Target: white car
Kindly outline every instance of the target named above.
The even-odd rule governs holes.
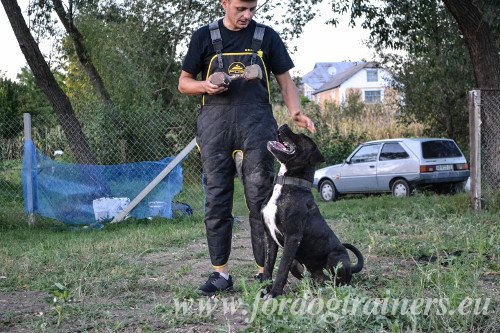
[[[433,187],[445,192],[452,192],[463,188],[470,174],[469,166],[463,154],[453,140],[440,138],[401,138],[366,142],[358,146],[342,164],[331,166],[317,170],[314,177],[314,185],[318,190],[322,199],[326,201],[334,200],[340,195],[350,193],[367,193],[390,192],[395,196],[408,196],[415,187]]]

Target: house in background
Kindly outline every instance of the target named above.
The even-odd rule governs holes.
[[[378,103],[383,102],[386,90],[390,89],[390,84],[392,80],[391,74],[386,70],[380,67],[378,63],[374,62],[334,62],[330,63],[317,63],[312,71],[302,77],[302,82],[303,94],[311,100],[322,106],[326,102],[334,103],[339,105],[346,101],[347,95],[351,92],[356,91],[360,92],[362,100],[366,103]]]
[[[350,68],[356,64],[356,62],[321,62],[315,64],[314,69],[306,74],[302,78],[302,83],[303,95],[307,97],[311,101],[313,98],[312,94],[326,83],[332,80],[335,75],[344,71]]]

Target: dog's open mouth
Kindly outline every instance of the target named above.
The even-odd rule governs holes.
[[[268,143],[268,147],[274,149],[274,150],[282,152],[286,154],[292,154],[294,153],[296,148],[294,144],[290,142],[286,141],[281,142],[277,141],[269,141]]]

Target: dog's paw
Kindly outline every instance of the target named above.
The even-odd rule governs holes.
[[[260,289],[260,294],[261,298],[263,298],[270,293],[272,285],[270,283],[269,285],[265,286],[264,285],[262,289]]]
[[[262,299],[265,301],[275,298],[271,293],[268,293],[264,295],[263,294]]]
[[[267,291],[265,294],[261,294],[261,297],[265,300],[266,300],[270,299],[275,298],[283,294],[283,292],[277,291],[277,290],[273,288],[271,290],[270,285],[268,289],[267,287]]]

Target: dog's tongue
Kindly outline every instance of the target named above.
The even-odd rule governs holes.
[[[281,142],[277,141],[272,141],[270,142],[274,147],[275,149],[282,150],[282,151],[286,150],[286,148]]]
[[[277,141],[275,142],[278,149],[282,150],[286,150],[286,148],[281,142]]]

